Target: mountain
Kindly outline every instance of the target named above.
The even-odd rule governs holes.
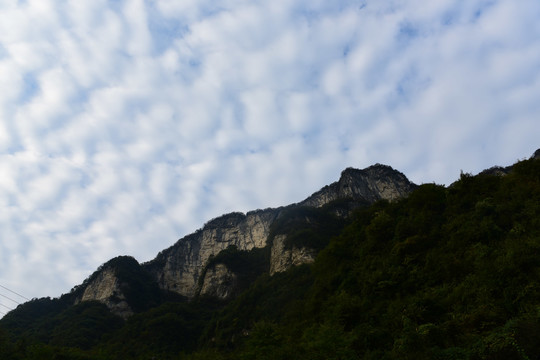
[[[339,180],[321,189],[300,203],[273,209],[256,210],[246,213],[230,213],[211,220],[205,224],[203,228],[178,240],[173,246],[160,252],[155,259],[139,266],[138,271],[146,277],[150,276],[162,291],[175,293],[189,299],[199,296],[212,296],[224,299],[232,297],[247,285],[242,269],[236,271],[217,257],[229,248],[228,254],[233,251],[247,252],[257,249],[268,249],[266,253],[254,267],[266,262],[266,269],[243,269],[249,271],[257,270],[256,275],[262,272],[276,273],[287,270],[291,266],[312,262],[317,254],[317,249],[307,244],[289,247],[285,246],[288,236],[286,230],[276,228],[282,218],[287,214],[307,208],[321,209],[326,207],[327,216],[347,217],[354,208],[381,200],[395,200],[405,196],[416,187],[401,173],[388,166],[378,164],[362,170],[349,168],[342,172]],[[125,292],[133,291],[128,281],[119,278],[117,260],[104,265],[77,289],[74,303],[96,300],[105,304],[114,313],[126,318],[133,314],[134,310]],[[315,227],[317,222],[323,222],[323,216],[305,213],[300,221]]]
[[[540,319],[538,304],[540,293],[540,165],[538,150],[532,157],[496,171],[489,169],[476,175],[463,173],[451,186],[411,184],[403,174],[380,164],[363,170],[345,169],[338,182],[328,185],[303,201],[285,207],[224,215],[205,224],[202,229],[183,238],[144,265],[125,255],[106,262],[80,286],[56,299],[35,299],[22,305],[0,320],[0,358],[5,359],[200,359],[517,359],[540,359]]]

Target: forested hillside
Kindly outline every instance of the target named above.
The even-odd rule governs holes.
[[[540,359],[540,160],[519,161],[504,176],[488,172],[473,176],[465,173],[450,187],[422,184],[407,197],[395,202],[382,201],[359,209],[346,221],[325,211],[311,215],[319,218],[323,228],[293,228],[301,209],[280,220],[280,226],[290,227],[291,241],[321,249],[315,261],[271,276],[264,270],[265,249],[242,251],[232,248],[220,255],[233,267],[246,269],[246,289],[229,302],[199,297],[191,301],[168,297],[139,280],[140,295],[162,305],[147,308],[141,304],[141,311],[125,320],[111,314],[102,303],[86,302],[67,307],[65,299],[37,299],[21,306],[0,320],[0,359],[344,359]],[[128,271],[131,262],[124,261]]]

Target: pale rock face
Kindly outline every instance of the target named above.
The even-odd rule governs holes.
[[[293,266],[297,266],[302,264],[311,263],[315,260],[316,253],[313,249],[305,248],[306,247],[299,248],[294,246],[290,249],[285,248],[286,235],[276,235],[273,240],[273,243],[271,251],[270,270],[270,275],[280,272],[283,272]]]
[[[231,297],[232,291],[236,288],[237,282],[237,275],[232,272],[223,264],[217,264],[209,269],[208,268],[204,277],[203,284],[200,291],[200,295],[205,295],[219,298],[220,299],[227,299]]]
[[[249,250],[266,246],[266,241],[270,230],[270,226],[278,214],[280,210],[272,209],[251,212],[246,215],[239,213],[228,214],[213,220],[206,224],[203,229],[178,241],[175,245],[161,253],[154,261],[147,265],[154,274],[161,288],[179,293],[190,298],[196,295],[198,280],[209,258],[233,245],[240,250]]]
[[[120,288],[120,283],[112,268],[108,268],[100,272],[96,278],[91,283],[87,285],[80,299],[76,303],[84,301],[91,301],[93,300],[102,302],[115,314],[125,318],[130,316],[134,313],[126,301],[125,297]]]

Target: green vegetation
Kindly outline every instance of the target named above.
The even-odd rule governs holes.
[[[246,272],[257,278],[234,300],[224,303],[201,298],[188,302],[159,300],[159,305],[148,310],[141,304],[141,312],[124,322],[111,315],[98,303],[84,303],[71,308],[58,299],[39,299],[24,305],[0,321],[0,358],[5,359],[235,359],[489,359],[540,359],[540,160],[527,160],[515,164],[509,174],[501,177],[486,174],[475,176],[464,174],[448,188],[433,184],[421,185],[407,198],[394,203],[381,202],[357,210],[347,222],[312,209],[296,209],[276,223],[275,233],[295,234],[293,245],[312,246],[322,248],[315,263],[270,276],[255,265],[266,266],[264,249],[251,253],[231,249],[212,260]],[[308,226],[299,219],[313,219]],[[140,285],[141,294],[150,288]]]

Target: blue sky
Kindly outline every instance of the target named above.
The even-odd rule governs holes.
[[[405,173],[413,182],[450,184],[462,171],[476,173],[494,165],[507,165],[531,155],[540,145],[540,2],[536,0],[341,1],[293,0],[260,1],[140,0],[6,0],[0,7],[0,284],[29,297],[58,296],[83,280],[98,266],[116,255],[134,255],[140,262],[151,259],[160,251],[221,213],[279,206],[299,201],[337,178],[345,167],[363,168],[375,163],[385,163]]]

